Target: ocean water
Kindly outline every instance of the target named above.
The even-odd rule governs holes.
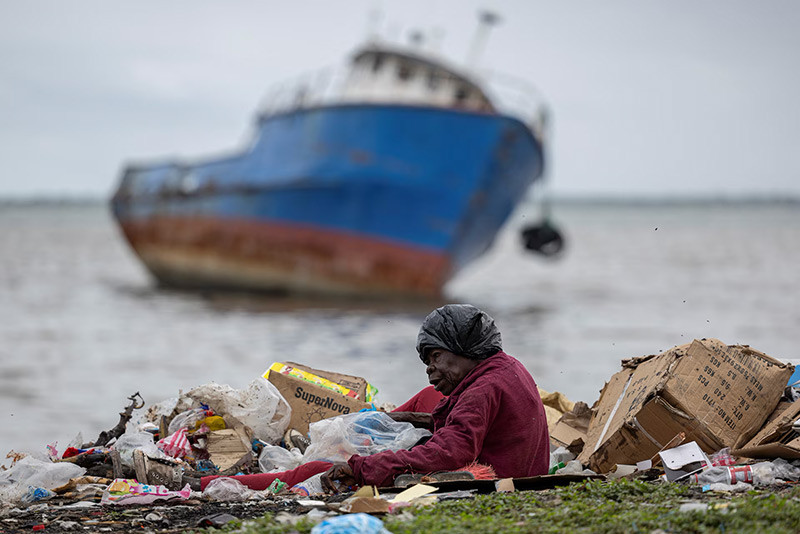
[[[9,449],[44,451],[44,445],[57,441],[61,450],[80,431],[87,442],[116,424],[127,397],[138,390],[148,405],[177,395],[181,391],[212,381],[242,388],[275,361],[290,359],[316,367],[367,377],[380,391],[379,401],[399,404],[428,383],[414,347],[417,330],[426,313],[444,302],[425,302],[412,305],[387,302],[357,303],[165,291],[156,288],[115,227],[106,205],[5,205],[0,206],[0,341],[0,464]],[[780,359],[800,359],[800,208],[789,204],[611,204],[574,203],[555,206],[554,217],[568,239],[568,248],[559,260],[546,260],[523,251],[518,241],[519,227],[536,218],[536,206],[522,206],[499,237],[491,251],[448,284],[445,301],[474,303],[494,316],[502,333],[505,351],[523,361],[543,389],[563,391],[571,400],[593,403],[606,380],[619,369],[620,359],[655,353],[696,338],[715,337],[729,344],[747,344]]]

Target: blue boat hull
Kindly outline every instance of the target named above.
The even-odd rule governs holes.
[[[113,201],[113,211],[132,246],[157,278],[172,285],[229,286],[251,289],[277,289],[344,294],[436,294],[455,272],[485,251],[531,183],[542,175],[542,146],[525,125],[512,117],[439,108],[358,104],[305,109],[261,119],[255,141],[247,151],[236,156],[188,165],[172,163],[127,169]]]

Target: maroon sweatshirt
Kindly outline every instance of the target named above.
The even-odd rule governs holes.
[[[459,470],[475,461],[492,466],[499,478],[532,476],[547,474],[549,458],[549,437],[544,409],[534,380],[522,364],[514,358],[501,351],[481,362],[468,374],[450,395],[439,402],[432,413],[434,432],[430,440],[409,450],[388,451],[368,456],[353,455],[348,461],[359,485],[391,486],[396,475],[404,473],[428,473]]]

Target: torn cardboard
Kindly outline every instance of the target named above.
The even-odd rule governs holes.
[[[793,424],[800,419],[800,399],[793,402],[781,402],[759,432],[746,444],[741,448],[732,450],[731,455],[752,458],[776,458],[793,459],[800,458],[800,434],[793,428]]]
[[[716,339],[701,339],[656,355],[624,361],[622,370],[613,376],[605,386],[593,408],[594,413],[587,432],[586,445],[577,459],[598,473],[607,472],[617,464],[631,464],[651,457],[680,432],[685,432],[687,441],[696,441],[703,451],[711,454],[724,447],[734,448],[749,439],[757,432],[777,404],[793,367],[746,346],[729,346]]]
[[[573,408],[569,411],[563,414],[550,432],[550,440],[556,447],[562,446],[577,456],[582,451],[586,438],[587,433],[592,416],[592,411],[585,402],[579,402],[574,404]]]
[[[267,378],[278,390],[291,407],[291,416],[288,428],[293,428],[304,434],[308,433],[309,425],[313,422],[332,417],[356,412],[368,408],[372,408],[370,404],[351,397],[348,397],[298,378],[274,372],[269,372]]]
[[[575,403],[571,401],[561,392],[549,392],[541,388],[537,388],[544,408],[549,432],[552,432],[557,422],[564,413],[573,409]]]

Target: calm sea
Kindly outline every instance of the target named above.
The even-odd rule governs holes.
[[[115,425],[128,396],[139,391],[148,405],[177,395],[179,390],[214,381],[240,388],[262,373],[274,361],[289,359],[317,367],[363,376],[380,389],[379,401],[399,403],[428,383],[414,348],[419,323],[438,302],[398,306],[392,303],[356,304],[256,297],[190,294],[157,290],[120,235],[104,205],[0,205],[0,340],[0,464],[8,450],[42,450],[56,440],[61,450],[80,430],[87,441]],[[716,337],[730,344],[743,343],[782,359],[800,359],[800,210],[797,205],[765,204],[707,205],[575,204],[556,206],[555,217],[568,239],[568,248],[560,260],[544,260],[521,250],[517,230],[536,216],[532,205],[518,211],[490,253],[458,276],[447,288],[447,301],[472,303],[492,313],[502,332],[505,350],[523,362],[543,389],[561,391],[573,400],[594,403],[603,384],[618,368],[622,358],[654,353],[695,338]]]

